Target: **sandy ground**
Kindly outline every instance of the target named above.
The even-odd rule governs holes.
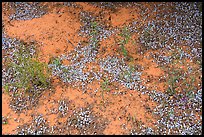
[[[155,123],[159,118],[148,110],[152,110],[159,104],[151,99],[148,95],[129,89],[116,83],[115,86],[118,86],[117,94],[113,94],[113,90],[108,93],[104,92],[104,103],[100,92],[94,93],[95,89],[100,88],[100,84],[97,80],[87,86],[91,89],[84,94],[79,87],[74,88],[66,85],[56,77],[52,82],[54,89],[52,92],[49,90],[43,92],[37,105],[20,113],[15,113],[15,111],[9,107],[9,103],[12,97],[5,93],[2,94],[2,116],[7,116],[8,120],[8,124],[2,124],[2,134],[17,134],[17,127],[26,123],[30,123],[32,121],[33,115],[42,114],[47,121],[50,127],[54,126],[63,127],[59,123],[65,124],[68,117],[72,115],[74,110],[81,108],[91,107],[94,115],[99,118],[98,120],[105,124],[101,126],[101,130],[95,131],[99,134],[129,134],[131,129],[133,128],[133,124],[127,120],[130,117],[134,117],[148,127],[155,128]],[[11,20],[7,17],[14,11],[11,10],[3,11],[4,30],[9,37],[13,38],[17,38],[27,42],[34,40],[39,44],[39,60],[48,64],[50,57],[55,57],[67,52],[72,51],[79,41],[86,41],[88,38],[77,35],[82,25],[83,25],[80,21],[80,12],[85,11],[90,12],[97,16],[99,22],[103,23],[111,29],[116,27],[121,28],[125,25],[141,18],[141,8],[132,8],[120,7],[114,10],[100,8],[85,2],[76,2],[77,7],[71,6],[66,6],[58,5],[55,3],[42,3],[47,6],[48,12],[39,18],[34,18],[31,20]],[[157,80],[167,73],[155,63],[152,58],[149,58],[151,50],[150,50],[141,56],[135,52],[140,50],[140,49],[138,44],[129,42],[126,46],[128,53],[133,57],[133,61],[127,63],[131,64],[135,64],[143,66],[143,72],[141,76],[142,82],[149,90],[156,90],[164,93],[167,87],[164,81]],[[117,33],[100,42],[101,46],[99,50],[98,58],[103,58],[109,55],[117,55],[118,46],[115,42],[115,39],[120,38],[116,34],[120,32],[115,32]],[[68,103],[68,111],[66,116],[61,117],[58,113],[54,114],[49,111],[52,110],[57,109],[59,100],[66,100]],[[77,129],[73,129],[69,132],[72,134],[78,133]],[[134,34],[131,38],[137,39],[140,34]],[[65,61],[62,64],[66,65],[70,63]],[[6,8],[6,4],[2,2],[2,6]],[[69,134],[65,131],[60,134]],[[93,66],[94,64],[89,63],[88,66]],[[68,43],[67,38],[72,44]],[[143,4],[147,6],[149,4]]]

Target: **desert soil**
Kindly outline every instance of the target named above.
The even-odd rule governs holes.
[[[85,64],[84,72],[96,71],[97,73],[101,68],[100,61],[109,57],[117,57],[118,60],[123,59],[127,66],[134,66],[140,74],[139,86],[143,86],[145,88],[133,89],[129,88],[117,81],[110,83],[108,91],[102,88],[103,79],[95,79],[91,82],[86,84],[87,89],[86,92],[79,86],[74,86],[68,82],[64,82],[58,75],[52,76],[51,87],[53,87],[42,92],[36,104],[20,111],[11,107],[11,103],[14,98],[11,93],[6,93],[3,88],[2,99],[2,117],[6,118],[6,123],[2,124],[2,134],[29,134],[26,128],[35,123],[34,119],[39,116],[45,120],[43,126],[48,128],[46,132],[40,132],[43,134],[103,134],[107,135],[112,134],[201,134],[202,126],[202,111],[202,102],[192,101],[192,104],[186,104],[185,110],[178,108],[180,106],[172,105],[180,101],[178,95],[185,95],[183,85],[177,86],[175,95],[168,95],[168,79],[171,74],[167,70],[175,67],[182,70],[182,77],[185,72],[187,78],[191,76],[195,76],[195,81],[190,84],[194,87],[193,91],[195,100],[201,96],[202,86],[201,82],[202,76],[202,66],[197,63],[198,57],[202,61],[200,53],[194,55],[193,49],[202,50],[201,44],[193,42],[190,47],[184,39],[171,49],[167,48],[168,43],[163,47],[151,48],[151,46],[145,47],[139,40],[145,28],[151,21],[155,21],[157,16],[161,14],[162,17],[170,12],[175,12],[175,3],[168,3],[167,8],[162,8],[167,3],[116,3],[115,5],[111,3],[99,3],[77,2],[70,3],[58,2],[43,2],[38,5],[42,7],[40,10],[45,13],[37,17],[28,18],[29,16],[24,15],[24,19],[16,17],[10,18],[10,16],[15,14],[16,7],[10,3],[2,2],[2,11],[3,33],[9,38],[15,38],[28,43],[32,41],[36,41],[39,54],[39,58],[40,62],[49,63],[51,57],[59,57],[74,53],[78,43],[82,43],[83,48],[89,41],[89,35],[84,34],[88,28],[84,27],[86,23],[95,21],[102,26],[102,29],[107,30],[108,33],[114,31],[105,38],[101,38],[99,41],[100,46],[94,60]],[[76,119],[75,115],[86,109],[90,114],[91,123],[81,128],[74,125],[69,125],[69,121]],[[124,45],[129,57],[123,55],[118,42],[123,38],[119,35],[125,26],[128,26],[129,30],[132,31],[130,41]],[[188,54],[193,58],[184,57],[177,60],[177,64],[170,63],[162,64],[165,60],[158,60],[164,56],[169,57],[176,62],[173,56],[179,55],[177,47],[181,48],[184,53]],[[194,129],[180,127],[174,125],[186,123],[184,117],[191,120]],[[62,65],[66,66],[74,64],[71,60],[63,60]],[[164,121],[168,116],[171,109],[175,112],[172,119]],[[104,71],[102,74],[110,79],[115,76]],[[58,110],[62,101],[65,106],[63,111]],[[162,107],[163,116],[155,112]],[[155,6],[160,4],[157,12],[153,12]],[[5,56],[6,49],[2,49],[3,56]],[[187,73],[190,67],[192,69],[191,73]],[[165,107],[165,103],[170,105]],[[176,42],[172,40],[173,45]],[[190,115],[184,115],[183,112]],[[174,126],[172,129],[168,126]],[[183,117],[179,120],[179,116]],[[160,95],[163,97],[161,100]],[[36,15],[41,13],[35,13]],[[173,121],[173,123],[167,123]]]

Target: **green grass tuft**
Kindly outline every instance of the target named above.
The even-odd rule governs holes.
[[[47,64],[39,62],[36,57],[38,56],[31,56],[29,52],[29,47],[23,44],[21,45],[19,45],[19,50],[16,52],[14,54],[16,61],[14,62],[10,62],[8,66],[8,67],[13,68],[14,72],[14,74],[13,76],[15,80],[15,82],[11,83],[6,83],[4,87],[4,88],[8,93],[11,86],[13,87],[17,87],[18,90],[21,90],[27,92],[34,92],[36,91],[36,87],[39,89],[44,89],[48,87],[49,87],[50,82],[49,84],[50,70],[49,72],[48,68]]]

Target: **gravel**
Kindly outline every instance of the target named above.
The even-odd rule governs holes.
[[[40,115],[35,116],[30,124],[25,124],[21,126],[18,126],[17,129],[18,135],[44,135],[49,134],[50,130],[50,126],[49,128],[47,121],[42,117],[44,116],[40,114]]]
[[[34,2],[30,3],[26,2],[13,2],[15,3],[11,3],[11,6],[15,9],[15,13],[10,15],[9,19],[10,18],[12,20],[30,20],[34,18],[39,18],[44,15],[46,14],[46,10],[45,12],[43,5],[42,7],[39,2]]]

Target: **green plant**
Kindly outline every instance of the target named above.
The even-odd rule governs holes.
[[[176,87],[176,83],[175,85],[176,80],[178,80],[178,77],[171,77],[168,82],[169,86],[167,90],[167,93],[172,96],[173,95],[176,93],[176,89],[175,91]]]
[[[180,79],[181,75],[180,72],[182,71],[180,69],[172,68],[168,68],[168,81],[167,79],[168,83],[168,87],[167,92],[170,96],[172,96],[176,93],[176,89],[178,85],[179,84],[177,84]]]
[[[173,114],[174,116],[174,110],[172,108],[168,113],[168,118],[170,118]]]
[[[110,91],[110,88],[108,87],[110,84],[109,80],[108,79],[107,77],[102,83],[101,87],[103,91]]]
[[[121,49],[124,56],[127,57],[127,53],[128,54],[126,49],[125,49],[124,45],[121,45]]]
[[[99,46],[99,38],[98,40],[99,30],[98,23],[96,22],[91,22],[91,31],[90,35],[91,35],[90,42],[90,44],[91,42],[96,50]]]
[[[4,86],[5,91],[8,93],[9,91],[9,84],[7,82]]]
[[[132,75],[132,72],[130,70],[126,70],[125,72],[124,70],[124,78],[127,79],[131,79]]]
[[[172,67],[164,70],[167,70],[168,74],[167,81],[168,86],[167,93],[168,94],[171,96],[175,95],[177,92],[181,92],[182,90],[183,95],[189,98],[189,99],[194,97],[194,91],[196,91],[196,77],[193,75],[189,75],[191,76],[186,75],[187,71],[185,72],[183,69],[175,67]]]
[[[108,78],[103,79],[103,82],[101,84],[101,89],[102,89],[101,94],[103,101],[104,99],[104,91],[110,91],[109,84],[110,86],[110,82],[109,82]]]
[[[134,65],[129,65],[129,69],[130,67],[129,72],[129,76],[131,79],[132,74],[135,70],[135,69]]]
[[[124,56],[127,57],[128,53],[126,49],[125,50],[125,45],[129,42],[130,38],[130,33],[127,27],[124,27],[121,33],[119,34],[123,39],[119,42],[121,50]]]
[[[60,67],[62,64],[61,60],[59,59],[61,58],[55,57],[51,57],[50,62],[49,60],[49,64],[53,64],[57,66],[58,67]]]
[[[132,122],[135,123],[137,121],[135,112],[133,117],[132,115]]]
[[[120,36],[124,38],[124,39],[121,40],[120,43],[121,44],[125,45],[126,44],[129,42],[130,38],[130,32],[127,27],[124,27],[122,31],[123,32],[119,34]]]
[[[16,62],[10,62],[8,66],[9,67],[13,69],[14,73],[13,77],[15,80],[15,82],[11,83],[6,83],[4,87],[4,89],[8,92],[11,86],[14,87],[15,87],[19,90],[26,91],[24,92],[31,91],[36,91],[36,86],[38,89],[43,88],[43,89],[46,88],[49,86],[49,76],[50,72],[47,65],[44,63],[39,62],[36,57],[38,56],[31,56],[29,50],[29,46],[22,44],[18,46],[20,47],[19,48],[18,51],[15,52],[14,55]]]

